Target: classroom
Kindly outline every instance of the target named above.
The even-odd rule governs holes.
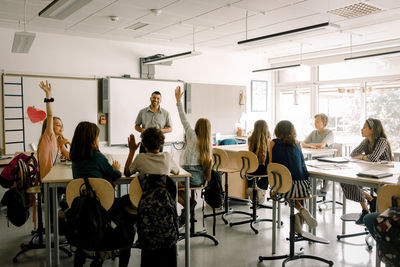
[[[23,192],[26,215],[22,225],[16,226],[9,214],[10,206],[6,200],[0,204],[0,266],[197,266],[337,266],[397,266],[379,253],[380,236],[372,225],[383,218],[379,214],[398,203],[400,192],[400,110],[398,106],[400,98],[400,2],[393,0],[0,0],[0,68],[1,72],[0,125],[0,200],[15,188],[23,175],[13,173],[11,184],[5,183],[6,171],[15,155],[25,152],[23,159],[40,167],[32,173],[16,163],[15,171],[21,169],[32,176]],[[103,199],[98,204],[129,228],[129,245],[106,249],[84,249],[65,236],[63,220],[73,204],[69,190],[75,186],[78,200],[85,177],[105,178],[90,181],[95,191],[103,198],[108,191],[112,203],[106,207]],[[174,207],[162,220],[156,219],[162,202],[144,208],[149,195],[145,190],[151,183],[142,177],[154,178],[162,184],[164,205]],[[171,228],[160,235],[145,234],[144,212],[156,223],[170,223]],[[206,200],[205,186],[218,179],[222,190],[215,208]],[[100,172],[90,172],[87,154],[102,164]],[[151,161],[162,156],[163,169]],[[158,247],[169,240],[168,233],[173,237],[167,249]]]

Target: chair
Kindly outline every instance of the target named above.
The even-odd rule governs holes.
[[[318,242],[319,243],[328,244],[329,241],[315,236],[307,232],[305,232],[301,235],[295,233],[295,223],[294,206],[294,202],[304,200],[311,198],[312,197],[307,197],[303,198],[298,198],[286,199],[289,203],[290,207],[290,235],[289,233],[290,250],[289,254],[282,255],[276,256],[266,256],[268,257],[260,256],[258,261],[285,259],[282,264],[283,267],[287,262],[303,258],[311,259],[321,261],[328,264],[329,266],[333,266],[333,262],[313,255],[295,254],[294,243],[300,241]],[[267,168],[268,172],[268,178],[271,189],[271,191],[275,193],[275,198],[279,198],[279,194],[283,194],[288,192],[292,186],[292,179],[290,171],[283,165],[275,163],[270,163]]]
[[[384,212],[387,208],[392,207],[392,197],[395,196],[400,196],[400,185],[398,184],[396,185],[386,185],[382,187],[378,190],[377,201],[377,207],[379,212]]]
[[[90,184],[96,193],[96,195],[104,209],[108,211],[113,205],[114,201],[114,189],[110,182],[102,178],[88,178]],[[73,200],[81,195],[81,190],[85,183],[83,178],[78,178],[80,179],[75,179],[68,183],[66,190],[66,200],[69,207],[71,207]],[[91,252],[85,252],[87,256],[92,259],[98,259],[100,255],[100,251],[93,251]],[[108,253],[113,259],[118,256],[118,253],[114,253],[121,248],[117,248],[110,253]]]
[[[258,230],[254,228],[254,223],[257,223],[265,221],[272,222],[272,219],[259,219],[257,213],[257,209],[262,208],[272,208],[270,207],[259,204],[258,205],[257,196],[256,184],[258,179],[263,177],[267,177],[267,175],[254,175],[249,173],[256,171],[259,165],[257,157],[253,152],[247,151],[238,151],[238,163],[241,167],[240,174],[241,178],[247,180],[253,180],[252,189],[252,194],[253,198],[252,205],[252,217],[247,220],[236,222],[232,222],[228,225],[232,226],[244,224],[249,223],[252,230],[258,235]]]
[[[228,156],[224,150],[216,148],[213,148],[213,155],[214,163],[212,168],[217,172],[225,174],[225,178],[224,207],[224,211],[218,212],[214,214],[204,214],[204,218],[212,216],[222,215],[221,217],[225,224],[228,224],[228,221],[224,217],[233,214],[242,214],[252,216],[252,214],[247,212],[240,211],[236,211],[232,210],[229,206],[229,192],[228,177],[228,173],[238,172],[239,170],[235,168],[229,168],[229,160]]]

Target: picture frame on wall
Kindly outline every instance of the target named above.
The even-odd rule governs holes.
[[[257,80],[252,80],[251,83],[251,111],[254,112],[267,112],[268,106],[267,107],[268,93],[268,83],[267,81]]]

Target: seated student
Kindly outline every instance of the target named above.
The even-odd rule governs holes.
[[[253,174],[260,174],[267,175],[267,165],[269,160],[268,153],[269,144],[271,139],[269,130],[267,124],[265,120],[257,120],[254,125],[253,131],[251,135],[248,139],[248,149],[256,155],[258,159],[259,165],[257,169]],[[265,177],[258,180],[257,185],[259,188],[264,190],[268,189],[268,178]],[[251,190],[253,184],[253,180],[247,181],[248,187]],[[249,192],[249,195],[252,196],[252,193]]]
[[[186,140],[187,141],[186,148],[183,153],[183,159],[182,168],[191,174],[190,181],[190,187],[197,187],[202,185],[211,178],[212,159],[211,152],[211,125],[208,119],[202,118],[198,119],[195,125],[195,129],[192,128],[186,118],[181,101],[183,94],[179,85],[175,90],[176,102],[181,122],[184,128]],[[178,202],[184,207],[184,191],[180,190],[178,194]],[[179,224],[183,225],[185,221],[185,210],[183,209],[179,219]],[[196,201],[192,196],[190,200],[190,210],[194,209],[196,205]],[[179,187],[183,187],[183,183],[179,183]]]
[[[269,158],[270,162],[282,164],[288,168],[292,176],[293,185],[290,191],[284,194],[283,197],[290,199],[291,198],[299,198],[306,197],[311,195],[311,186],[304,158],[302,153],[300,144],[296,139],[296,132],[293,125],[290,121],[282,120],[276,126],[274,132],[276,139],[271,140],[269,151]],[[302,234],[302,226],[304,221],[308,224],[310,228],[314,228],[318,225],[316,219],[311,215],[307,209],[303,207],[299,201],[295,201],[295,208],[300,212],[295,215],[295,230],[298,234]]]
[[[140,144],[141,143],[136,143],[135,138],[132,133],[128,139],[129,149],[129,154],[125,164],[124,173],[127,177],[137,172],[140,174],[155,174],[162,175],[179,174],[179,167],[173,160],[169,152],[160,152],[160,148],[164,145],[164,135],[161,130],[154,127],[149,127],[141,135],[142,140],[141,144],[147,152],[145,153],[139,153],[133,161],[133,157]],[[147,249],[142,249],[141,256],[141,266],[151,266],[156,261],[165,263],[162,266],[177,266],[177,247],[176,244],[166,249],[157,249],[153,250]]]
[[[351,158],[374,162],[382,161],[392,161],[393,159],[390,145],[380,120],[370,118],[366,120],[361,131],[362,136],[366,138],[351,152]],[[340,183],[344,194],[347,199],[359,202],[362,208],[362,212],[359,218],[356,222],[356,224],[363,224],[363,219],[370,211],[375,212],[376,206],[376,198],[374,198],[360,187],[355,185],[346,184]],[[366,198],[370,206],[370,210],[365,202]]]
[[[100,131],[96,124],[84,121],[79,123],[75,130],[70,151],[70,155],[72,162],[72,170],[74,179],[86,177],[104,178],[114,185],[116,180],[118,180],[121,176],[119,161],[113,161],[113,165],[110,165],[107,159],[99,150],[99,133]],[[116,199],[112,207],[109,212],[111,216],[120,215],[129,220],[134,219],[127,217],[130,215],[122,215],[123,209],[123,200]],[[74,267],[79,267],[83,266],[86,260],[86,254],[82,250],[78,248],[75,254],[74,261]],[[124,267],[128,266],[130,255],[130,249],[120,249],[119,267]],[[90,266],[102,266],[103,260],[94,260]],[[129,203],[128,198],[125,202]]]
[[[41,81],[39,86],[45,93],[46,112],[47,116],[42,125],[41,138],[40,136],[38,147],[38,158],[40,169],[40,178],[43,179],[48,173],[52,167],[55,163],[58,156],[64,157],[69,160],[69,153],[64,145],[71,143],[62,136],[63,130],[63,125],[61,119],[58,117],[53,116],[52,103],[54,100],[52,97],[52,90],[51,85],[46,79],[46,82]]]
[[[302,147],[307,148],[319,149],[332,146],[334,142],[334,138],[333,133],[331,130],[326,128],[328,121],[328,116],[323,113],[319,113],[321,114],[316,114],[314,117],[314,125],[316,129],[309,134],[305,140],[301,143]]]

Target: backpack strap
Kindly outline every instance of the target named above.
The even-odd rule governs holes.
[[[89,179],[88,181],[88,177],[84,177],[84,179],[83,177],[85,186],[84,194],[82,190],[80,190],[82,196],[82,192],[85,196],[86,195],[90,196],[96,199],[98,199],[96,193],[96,192],[90,184]],[[83,184],[82,185],[83,187]]]

